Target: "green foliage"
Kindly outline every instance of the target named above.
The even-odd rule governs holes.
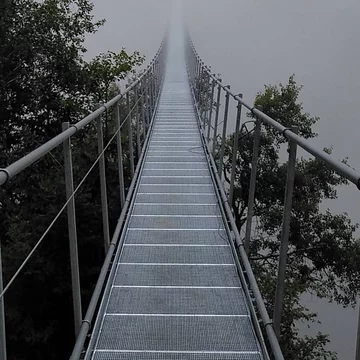
[[[131,55],[128,55],[123,48],[120,53],[109,52],[105,54],[103,53],[97,56],[87,65],[90,79],[89,89],[91,93],[95,94],[95,101],[100,102],[106,102],[110,99],[108,95],[113,94],[111,91],[111,84],[125,78],[128,73],[132,71],[134,67],[142,64],[145,58],[136,51]]]
[[[288,83],[285,87],[281,82],[279,86],[269,85],[265,86],[264,92],[259,92],[256,97],[254,103],[255,106],[261,106],[264,113],[276,120],[286,127],[290,127],[294,125],[298,126],[299,130],[298,134],[305,138],[312,138],[316,136],[311,127],[320,119],[317,117],[311,117],[308,113],[304,113],[302,104],[297,100],[302,89],[302,86],[297,86],[294,75],[289,77]],[[266,126],[267,136],[271,135],[276,144],[284,143],[286,141],[284,137],[278,136],[278,133]],[[249,117],[254,117],[250,112]]]
[[[281,331],[281,342],[286,359],[332,359],[337,357],[325,348],[328,339],[326,335],[320,334],[314,337],[300,337],[297,328],[298,321],[316,321],[316,314],[312,313],[299,303],[301,295],[306,291],[331,301],[335,301],[345,306],[354,305],[360,288],[360,266],[357,260],[360,254],[360,243],[354,237],[354,233],[358,226],[351,223],[346,214],[333,214],[328,210],[321,212],[320,207],[323,200],[337,199],[337,186],[347,184],[346,180],[318,160],[301,158],[297,160],[296,165],[292,214],[289,240],[287,278],[283,320]],[[270,314],[272,314],[276,282],[287,168],[287,164],[282,162],[284,137],[263,124],[261,134],[255,200],[255,218],[257,222],[256,231],[252,238],[250,253],[250,257]],[[264,91],[257,94],[254,106],[262,106],[263,111],[287,127],[298,125],[300,135],[307,139],[316,136],[311,127],[320,119],[303,112],[303,107],[298,98],[302,87],[297,85],[292,75],[286,85],[266,86]],[[239,137],[239,149],[237,161],[236,183],[233,207],[239,229],[243,227],[246,220],[253,142],[253,131],[244,128]],[[227,140],[225,155],[226,159],[224,173],[227,180],[231,169],[233,134]],[[323,149],[330,154],[332,149]],[[249,118],[255,118],[249,113]]]
[[[63,122],[74,123],[94,109],[97,102],[105,101],[117,90],[116,81],[122,79],[144,60],[138,52],[128,56],[124,49],[118,54],[112,52],[101,54],[88,64],[83,59],[85,35],[94,33],[105,21],[94,21],[92,11],[94,6],[89,0],[46,0],[40,3],[32,0],[3,0],[0,4],[0,165],[5,167],[59,133]],[[9,360],[36,359],[62,359],[67,358],[74,343],[72,308],[67,220],[65,212],[59,219],[5,297],[7,335]],[[1,240],[5,283],[9,280],[65,202],[63,154],[60,145],[37,163],[19,174],[8,184],[0,188],[0,221],[2,225]],[[76,206],[83,306],[85,311],[104,258],[98,166],[91,173],[76,197]],[[72,138],[75,187],[97,157],[94,124]],[[111,144],[107,157],[109,216],[111,232],[116,225],[119,212],[119,197],[117,164],[115,158],[116,146]],[[106,139],[115,132],[112,114],[106,113]],[[128,157],[125,135],[123,145],[125,167]],[[126,168],[124,185],[129,186],[130,174]],[[122,120],[126,111],[125,103],[120,106]]]

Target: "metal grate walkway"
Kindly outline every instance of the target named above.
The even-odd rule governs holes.
[[[234,262],[201,140],[190,91],[185,63],[182,36],[170,42],[166,75],[152,134],[140,180],[123,247],[108,299],[104,302],[98,320],[98,330],[93,335],[92,344],[87,355],[88,359],[102,360],[135,359],[250,359],[255,360],[262,359]]]

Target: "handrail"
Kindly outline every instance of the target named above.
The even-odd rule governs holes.
[[[11,286],[34,253],[41,244],[45,237],[52,228],[60,216],[65,210],[67,206],[70,202],[75,196],[82,185],[96,165],[99,163],[100,159],[105,153],[108,148],[120,131],[127,122],[131,113],[140,101],[141,97],[145,95],[143,93],[137,103],[135,103],[129,114],[125,118],[120,125],[120,127],[116,130],[99,156],[98,156],[82,179],[80,181],[78,185],[67,200],[49,225],[43,233],[30,252],[11,278],[3,290],[0,287],[0,300],[2,299]]]
[[[123,225],[128,213],[128,211],[134,192],[143,162],[150,136],[151,132],[149,130],[132,180],[129,189],[124,205],[119,218],[107,253],[94,290],[87,310],[84,318],[72,353],[69,360],[79,360],[87,336],[91,328],[91,324],[105,283],[115,250],[123,244],[118,244]],[[152,127],[154,118],[153,117],[150,127]]]
[[[235,243],[229,242],[235,259],[235,263],[239,272],[246,273],[246,277],[253,295],[265,330],[269,341],[270,347],[276,360],[285,360],[273,327],[273,323],[270,318],[263,299],[245,249],[244,243],[241,238],[239,231],[235,222],[231,208],[227,197],[212,153],[210,150],[209,143],[205,136],[205,128],[201,123],[201,116],[198,105],[196,102],[194,89],[192,87],[192,92],[194,99],[194,105],[198,120],[199,126],[201,129],[203,126],[203,133],[202,140],[204,148],[207,154],[207,158],[215,181],[217,186],[219,201],[221,204],[229,226],[233,232]],[[226,92],[234,97],[227,86],[223,86],[221,80],[217,83],[223,88],[229,91]],[[243,268],[242,270],[238,257],[236,259],[236,250],[238,250],[241,260]],[[189,39],[195,54],[196,52],[189,37]],[[217,78],[208,73],[215,81]],[[202,61],[201,64],[205,65]]]
[[[135,171],[119,218],[104,262],[102,267],[94,290],[84,318],[81,325],[70,359],[71,360],[78,360],[81,356],[85,342],[92,325],[92,321],[96,312],[100,297],[107,279],[110,267],[112,263],[115,251],[122,246],[123,240],[120,235],[124,224],[127,220],[128,211],[137,185],[137,181],[141,170],[149,141],[154,121],[155,113],[159,99],[160,93],[159,91],[154,108],[154,112],[150,121],[149,127]],[[156,59],[161,52],[166,41],[166,35],[155,58]],[[159,89],[161,88],[161,84],[163,77],[161,76],[159,85]],[[129,86],[128,90],[134,86]],[[141,77],[137,80],[140,81]]]
[[[67,200],[4,289],[1,280],[2,269],[0,260],[0,333],[5,336],[5,322],[2,315],[4,307],[3,296],[41,243],[62,212],[67,208],[70,252],[71,278],[73,297],[75,332],[77,339],[73,354],[80,356],[84,344],[104,286],[113,257],[119,243],[119,235],[128,213],[129,204],[132,198],[140,167],[148,141],[164,75],[166,53],[167,33],[164,38],[155,56],[148,66],[126,89],[124,93],[116,95],[109,101],[75,124],[63,126],[66,130],[54,137],[20,159],[0,171],[0,185],[2,185],[35,162],[43,157],[56,147],[62,144],[64,148],[65,180]],[[102,267],[84,319],[82,316],[80,288],[79,265],[78,259],[75,206],[74,198],[76,193],[91,171],[99,163],[101,201],[105,246],[105,260]],[[95,119],[97,128],[98,156],[75,190],[73,184],[71,145],[71,137]],[[123,195],[122,210],[115,230],[110,243],[108,230],[109,226],[107,203],[105,152],[116,137],[117,145],[117,164],[119,176],[120,199]],[[125,200],[124,177],[124,172],[122,159],[121,130],[127,123],[129,128],[128,140],[130,148],[133,140],[132,134],[132,115],[136,120],[137,132],[142,127],[143,145],[141,149],[141,138],[137,135],[138,155],[137,165]],[[102,123],[102,115],[112,107],[115,111],[116,130],[105,147],[103,142]],[[125,100],[127,106],[128,114],[124,119],[120,119],[120,113],[119,104]],[[6,346],[4,338],[0,338],[0,358],[5,359]],[[132,105],[130,100],[131,90],[135,96],[135,101]],[[134,161],[132,153],[130,161]]]
[[[164,38],[155,56],[146,70],[129,86],[126,89],[123,93],[119,94],[104,104],[87,116],[75,124],[72,124],[69,128],[26,155],[5,168],[0,168],[0,186],[7,182],[19,173],[50,152],[53,149],[61,144],[97,118],[114,105],[139,84],[143,78],[151,72],[151,67],[156,61],[163,48],[165,42]]]
[[[219,78],[215,75],[205,66],[204,67],[204,72],[219,86],[235,100],[239,102],[265,123],[270,126],[285,137],[295,142],[299,146],[316,158],[321,160],[334,169],[337,173],[341,175],[351,182],[355,184],[360,191],[360,173],[354,170],[317,147],[312,145],[309,141],[293,132],[288,128],[285,127],[275,120],[258,109],[252,106],[241,97],[233,93],[228,87],[223,84]],[[196,58],[202,65],[205,65],[198,54],[190,38],[189,37],[189,42]]]
[[[259,313],[259,317],[262,321],[267,334],[269,344],[275,359],[284,359],[278,341],[281,335],[281,318],[283,310],[287,256],[288,249],[296,162],[296,147],[300,147],[330,168],[336,173],[353,183],[360,189],[360,173],[312,144],[309,140],[297,135],[297,126],[287,128],[257,108],[244,101],[242,94],[235,94],[230,90],[230,86],[226,86],[219,77],[211,73],[211,69],[207,67],[198,54],[190,37],[187,32],[187,55],[189,78],[194,95],[195,105],[198,109],[198,115],[203,125],[204,136],[208,125],[208,139],[205,144],[218,186],[221,200],[238,248],[238,254],[242,263],[242,268],[247,277],[247,281],[253,293]],[[281,226],[280,250],[273,316],[271,320],[252,271],[248,256],[250,245],[255,196],[257,169],[261,131],[262,123],[269,126],[288,140],[289,152],[287,166],[287,175],[284,198],[283,218]],[[242,106],[250,110],[256,119],[255,123],[249,187],[247,207],[246,228],[244,239],[241,238],[234,219],[232,209],[235,175],[235,167],[238,149],[237,130],[235,130],[233,145],[233,154],[229,195],[226,194],[222,184],[223,171],[222,167],[226,137],[229,99],[234,99],[237,105],[236,129],[239,129],[241,121],[241,110]],[[217,129],[220,104],[220,94],[224,91],[226,102],[225,101],[223,128],[219,163],[218,168],[213,158],[218,140]],[[207,117],[207,108],[216,106],[216,118],[214,128],[211,117]],[[209,136],[212,128],[214,135],[212,142],[212,153],[210,153],[209,143]],[[217,87],[217,100],[214,105],[214,91],[208,92]],[[360,354],[360,341],[357,341],[357,353]],[[360,322],[359,320],[358,339],[360,339]]]

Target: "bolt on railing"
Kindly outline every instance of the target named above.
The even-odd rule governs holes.
[[[1,248],[0,243],[0,360],[6,360],[5,320],[4,313],[4,296],[57,220],[67,208],[69,242],[70,248],[71,282],[73,298],[75,333],[77,339],[72,358],[76,360],[80,357],[107,275],[111,260],[118,243],[119,234],[124,222],[137,178],[140,165],[150,132],[163,80],[166,57],[167,40],[166,35],[154,59],[148,67],[139,77],[126,87],[124,93],[115,95],[112,99],[105,104],[101,105],[89,115],[75,124],[64,123],[60,134],[9,166],[0,170],[0,185],[4,185],[19,173],[46,155],[53,149],[63,144],[65,172],[66,202],[9,282],[3,287],[2,277]],[[100,272],[86,315],[82,315],[76,220],[75,196],[81,186],[97,163],[99,163],[102,214],[103,222],[105,261]],[[71,146],[71,137],[84,128],[96,119],[98,151],[98,156],[94,163],[75,189],[74,188],[73,170]],[[121,213],[114,234],[110,238],[105,155],[108,148],[116,137],[116,158],[118,173],[119,196],[121,205]],[[129,164],[132,181],[126,193],[124,182],[124,158],[121,134],[127,133],[129,156]],[[108,142],[104,145],[103,126],[103,115],[107,114],[110,110],[114,112],[115,126],[115,132]],[[127,114],[121,119],[120,107],[122,104],[127,110]],[[133,149],[134,140],[136,145],[136,164]],[[133,120],[135,120],[135,139],[133,139]],[[128,131],[123,131],[126,126]]]
[[[286,261],[292,205],[296,155],[296,148],[299,146],[317,159],[322,161],[337,173],[356,185],[360,190],[360,174],[345,164],[335,159],[324,151],[317,148],[297,134],[297,128],[287,128],[262,112],[260,108],[255,108],[244,101],[241,94],[237,95],[231,92],[230,86],[224,86],[221,79],[211,73],[210,69],[206,66],[197,53],[188,33],[186,54],[189,78],[194,97],[195,104],[198,110],[200,124],[207,147],[213,147],[209,152],[213,164],[213,169],[218,177],[220,190],[224,208],[234,234],[236,243],[247,279],[256,302],[261,321],[266,331],[271,351],[275,359],[283,359],[282,351],[279,346],[280,328],[283,305],[285,284]],[[285,193],[278,272],[273,320],[271,321],[258,287],[248,259],[254,214],[256,183],[262,124],[268,125],[287,139],[289,144],[288,170]],[[238,159],[241,112],[242,106],[251,111],[256,120],[253,137],[253,146],[247,205],[246,227],[244,240],[240,238],[239,231],[233,217],[233,208],[236,164]],[[224,166],[224,149],[226,139],[230,100],[234,100],[237,105],[235,124],[235,131],[232,148],[232,155],[229,159],[231,165],[228,196],[223,189],[222,178],[228,175]],[[356,360],[360,360],[360,316],[357,343],[357,351]],[[210,102],[206,104],[210,111],[205,111],[203,97],[211,90]],[[223,121],[219,123],[221,100],[223,96],[225,104],[222,109],[224,116]],[[217,85],[217,99],[213,104],[214,89]],[[215,112],[215,122],[213,125],[211,116],[214,106]],[[209,81],[204,85],[208,78]]]

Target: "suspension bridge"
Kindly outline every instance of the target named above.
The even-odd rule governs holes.
[[[59,214],[67,210],[70,247],[75,331],[78,337],[70,359],[116,360],[121,359],[216,359],[239,360],[284,359],[278,340],[284,291],[287,242],[289,231],[296,147],[299,146],[325,163],[359,187],[359,174],[322,151],[315,148],[296,134],[296,129],[288,129],[244,101],[241,95],[234,94],[201,61],[189,37],[178,23],[173,25],[148,69],[123,92],[76,124],[64,124],[62,133],[10,166],[0,170],[0,183],[4,184],[59,145],[64,147],[65,175],[67,200]],[[251,236],[260,130],[264,122],[286,137],[290,146],[283,223],[281,252],[274,314],[268,314],[247,256]],[[74,189],[71,152],[71,137],[93,121],[97,123],[98,135],[98,158],[94,164],[99,166],[101,185],[102,212],[106,257],[87,311],[83,314],[81,303],[75,215],[75,196],[82,183]],[[244,239],[240,236],[230,207],[234,190],[235,168],[242,108],[250,109],[257,118],[251,173],[246,232]],[[104,114],[114,110],[117,129],[111,140],[117,143],[120,198],[122,209],[115,231],[110,238],[107,204],[105,158],[108,145],[103,143],[102,122]],[[225,190],[222,181],[224,151],[230,100],[236,101],[237,109],[230,188]],[[10,282],[4,288],[0,276],[0,360],[6,360],[6,333],[3,296],[46,236],[46,231]],[[132,182],[125,192],[121,133],[128,133]],[[118,104],[125,102],[128,108],[128,116],[121,122]],[[214,160],[214,142],[220,136],[219,161]],[[224,97],[223,119],[219,119],[220,100]],[[138,153],[137,164],[134,160],[134,152]],[[134,102],[129,101],[132,93]]]

